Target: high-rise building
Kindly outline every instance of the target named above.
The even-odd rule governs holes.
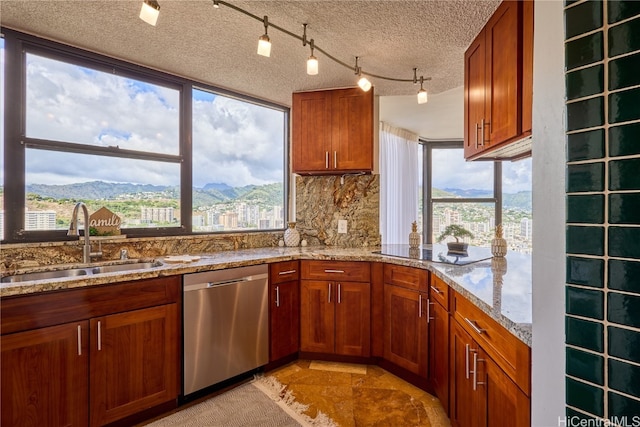
[[[56,212],[52,210],[45,211],[25,211],[25,230],[51,230],[56,228]]]
[[[164,207],[160,208],[154,207],[141,207],[141,223],[170,223],[174,221],[174,207]]]

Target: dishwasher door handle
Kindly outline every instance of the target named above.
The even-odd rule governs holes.
[[[207,282],[207,288],[209,288],[221,286],[226,286],[230,285],[237,284],[249,281],[249,278],[243,278],[241,279],[235,279],[226,281],[212,282]]]
[[[256,275],[248,276],[240,278],[236,278],[227,280],[219,281],[206,281],[206,279],[199,283],[184,284],[184,292],[188,292],[193,291],[214,288],[222,286],[226,286],[243,283],[256,281],[266,279],[268,276],[268,274],[258,274]]]

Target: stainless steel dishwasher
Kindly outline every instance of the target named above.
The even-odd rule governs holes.
[[[183,315],[184,365],[183,392],[185,396],[209,386],[268,364],[268,265],[253,266],[184,275]]]

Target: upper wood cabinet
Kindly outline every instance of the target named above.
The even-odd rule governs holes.
[[[522,144],[506,149],[507,145],[521,140],[531,134],[533,47],[533,2],[529,0],[522,1],[503,1],[465,53],[465,83],[464,92],[465,106],[464,153],[466,159],[510,159],[525,156],[530,152],[530,145]]]
[[[373,168],[373,90],[365,92],[358,88],[341,89],[294,93],[292,105],[292,172],[302,174],[337,174],[355,172],[371,172]]]

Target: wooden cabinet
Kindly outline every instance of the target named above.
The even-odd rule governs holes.
[[[528,347],[483,313],[475,305],[456,294],[454,298],[454,318],[451,322],[450,347],[450,417],[452,425],[463,427],[488,427],[501,426],[528,427],[530,423],[530,402],[528,397],[530,388],[530,351]]]
[[[294,93],[292,103],[292,172],[303,174],[336,174],[361,171],[368,172],[373,171],[373,90],[364,92],[358,88],[341,89]]]
[[[523,153],[521,149],[496,151],[494,156],[490,153],[508,144],[522,139],[531,133],[533,19],[532,2],[514,1],[507,0],[502,2],[483,29],[465,52],[465,108],[464,153],[466,159],[484,158],[499,159],[517,158],[527,154],[530,148]]]
[[[432,274],[431,277],[431,286],[429,292],[428,316],[429,352],[429,378],[434,392],[442,404],[443,408],[448,412],[449,392],[449,314],[447,309],[448,305],[442,305],[442,296],[448,294],[448,286]]]
[[[428,272],[424,270],[389,264],[385,264],[384,272],[384,359],[414,374],[426,379],[428,374],[428,290]]]
[[[300,321],[299,317],[300,307],[299,274],[299,261],[289,261],[270,265],[270,361],[274,361],[298,352],[299,348]]]
[[[2,426],[86,426],[88,422],[88,383],[89,371],[88,322],[84,321],[36,329],[2,336],[1,341],[1,397],[2,401],[1,422]]]
[[[357,262],[301,261],[301,277],[300,346],[301,351],[318,353],[370,357],[370,311],[370,283],[369,264]],[[325,280],[315,280],[324,274]]]
[[[180,358],[180,277],[173,277],[118,284],[2,299],[2,391],[2,424],[24,426],[98,426],[124,419],[145,410],[167,404],[176,405],[179,392]]]
[[[104,425],[176,398],[177,381],[176,370],[179,365],[178,353],[174,350],[178,339],[178,312],[177,303],[111,315],[90,320],[90,329],[95,332],[96,339],[92,344],[90,352],[91,367],[90,384],[90,392],[91,426]]]

